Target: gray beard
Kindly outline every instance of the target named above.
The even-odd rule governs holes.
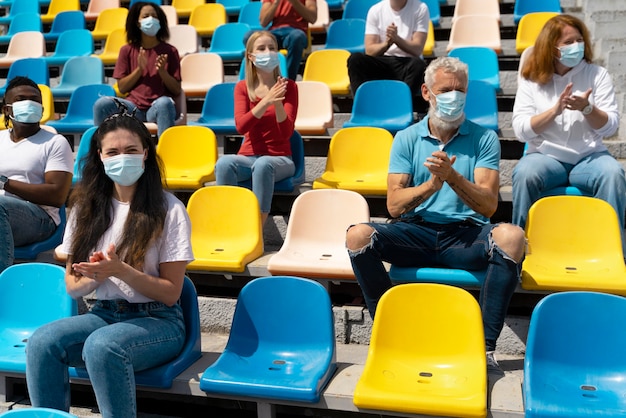
[[[454,131],[458,129],[461,124],[465,121],[465,115],[464,113],[457,119],[453,121],[445,121],[438,117],[435,112],[435,109],[431,106],[428,111],[428,115],[431,122],[436,129],[442,131]]]

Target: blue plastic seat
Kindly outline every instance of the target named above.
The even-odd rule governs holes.
[[[381,0],[347,0],[344,4],[342,15],[342,19],[357,18],[361,19],[366,20],[368,11],[369,11],[370,7],[379,2]]]
[[[278,54],[279,62],[279,69],[282,76],[286,77],[287,75],[287,68],[286,57],[284,54],[280,53]],[[245,68],[246,60],[245,55],[241,63],[239,73],[239,80],[243,80],[245,77]]]
[[[213,86],[207,91],[199,119],[196,121],[189,121],[188,125],[199,125],[209,127],[215,134],[237,134],[234,116],[234,92],[235,82],[225,82]]]
[[[275,182],[274,187],[274,191],[277,192],[291,193],[296,187],[304,182],[305,178],[305,158],[303,141],[301,136],[295,129],[290,139],[290,141],[293,161],[295,166],[295,171],[293,176]],[[252,184],[251,180],[240,181],[238,185],[244,187],[251,188]]]
[[[0,96],[4,96],[7,84],[10,80],[17,76],[25,76],[36,82],[37,84],[50,85],[49,72],[48,66],[44,58],[24,58],[14,61],[10,66],[7,73],[6,82],[0,89]]]
[[[70,29],[64,31],[59,37],[57,41],[54,53],[45,57],[44,58],[49,66],[63,66],[72,58],[80,56],[89,57],[94,51],[94,42],[90,31],[86,29]],[[84,72],[87,70],[83,68],[82,71]]]
[[[10,25],[13,18],[17,15],[21,13],[34,13],[39,14],[40,12],[39,0],[20,0],[12,3],[10,5],[6,5],[5,2],[1,2],[0,5],[2,7],[9,7],[8,13],[0,17],[0,25]]]
[[[364,42],[366,21],[362,19],[351,18],[332,21],[327,30],[326,44],[324,45],[324,49],[342,49],[347,50],[352,53],[357,52],[365,53],[365,47]]]
[[[26,364],[25,349],[27,340],[38,327],[55,320],[77,314],[77,302],[66,293],[65,280],[65,268],[54,264],[32,262],[12,265],[0,273],[0,297],[2,301],[0,305],[0,372],[25,373]]]
[[[626,355],[626,334],[615,327],[626,315],[626,299],[620,296],[591,292],[565,292],[548,295],[538,303],[531,316],[526,346],[523,387],[525,414],[527,418],[569,417],[626,417]]]
[[[325,386],[336,370],[336,354],[332,307],[327,291],[317,282],[302,278],[286,276],[274,276],[254,279],[243,287],[238,297],[228,342],[219,359],[205,370],[200,381],[200,389],[208,393],[266,398],[305,402],[318,402]]]
[[[18,247],[14,247],[14,259],[32,260],[36,259],[39,253],[50,250],[62,243],[66,222],[66,209],[64,205],[59,208],[60,222],[53,234],[49,237],[41,241]]]
[[[463,287],[475,287],[480,288],[484,282],[486,270],[475,271],[440,267],[410,267],[391,265],[389,272],[389,276],[394,283],[435,283]]]
[[[55,98],[70,98],[72,94],[79,86],[90,85],[103,84],[105,75],[104,66],[101,60],[94,56],[82,56],[69,58],[63,67],[60,75],[59,84],[51,88],[52,93]]]
[[[440,4],[441,0],[422,0],[428,6],[431,23],[435,26],[439,26],[441,17]],[[445,0],[441,3],[445,3]]]
[[[210,46],[207,52],[219,54],[223,61],[230,60],[242,60],[245,54],[245,50],[244,37],[251,29],[249,25],[245,23],[232,22],[220,25],[216,28],[211,39]]]
[[[560,2],[560,0],[515,0],[514,5],[513,17],[515,25],[517,25],[522,17],[523,16],[528,13],[539,12],[553,12],[560,13],[562,12]]]
[[[468,65],[469,71],[469,80],[474,80],[483,81],[493,86],[497,91],[501,91],[498,58],[497,54],[493,49],[484,47],[460,47],[452,50],[448,53],[449,56],[457,58]]]
[[[343,128],[360,126],[379,127],[394,133],[409,126],[413,121],[413,108],[410,88],[406,83],[395,80],[372,80],[361,84],[357,89],[353,102],[352,112],[349,120],[344,123]]]
[[[97,99],[103,96],[115,96],[115,92],[112,86],[107,84],[91,84],[77,87],[71,95],[66,113],[61,119],[49,121],[46,124],[53,127],[60,133],[81,134],[94,125],[93,112],[93,106]]]
[[[496,89],[491,85],[483,81],[477,80],[470,80],[468,84],[465,109],[464,108],[467,119],[472,121],[485,128],[498,132],[498,109]]]
[[[67,10],[59,13],[55,16],[50,28],[50,31],[44,33],[44,39],[49,42],[57,41],[62,33],[69,30],[78,29],[86,29],[86,22],[84,13],[82,11],[74,10]]]
[[[95,126],[88,129],[82,134],[76,153],[73,169],[72,186],[74,187],[77,183],[81,181],[82,177],[83,159],[88,154],[93,134],[99,128]]]
[[[14,16],[10,23],[6,34],[0,36],[0,44],[8,44],[16,33],[23,32],[28,32],[32,31],[37,32],[42,32],[43,26],[39,13],[19,13]]]
[[[128,8],[130,9],[134,4],[140,1],[147,1],[147,2],[156,4],[160,6],[163,5],[163,1],[161,0],[130,0]]]
[[[138,386],[145,386],[166,389],[171,387],[174,379],[201,357],[201,338],[200,321],[197,292],[193,283],[189,277],[185,277],[180,300],[180,304],[182,308],[185,324],[186,336],[184,344],[182,349],[178,356],[169,362],[153,368],[141,371],[135,373],[135,381]],[[88,379],[88,375],[85,368],[71,368],[70,369],[70,377],[75,378]]]
[[[225,8],[228,15],[238,15],[243,7],[248,3],[253,0],[216,0],[216,3],[222,4]]]
[[[266,29],[271,25],[264,26],[266,27],[261,26],[259,17],[261,8],[262,2],[258,1],[250,1],[243,5],[239,13],[238,18],[238,22],[248,24],[252,30],[261,30]]]
[[[28,408],[12,410],[2,413],[0,416],[4,417],[15,418],[78,418],[77,416],[70,414],[66,412],[54,409],[47,408],[33,407]]]

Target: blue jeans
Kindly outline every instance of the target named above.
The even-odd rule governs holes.
[[[135,417],[137,408],[134,372],[143,370],[160,365],[174,358],[181,351],[185,337],[185,326],[181,307],[177,304],[170,308],[159,302],[132,304],[122,301],[99,301],[89,313],[55,321],[38,328],[28,341],[26,349],[26,375],[31,404],[37,407],[46,407],[68,411],[70,406],[70,392],[68,367],[86,367],[102,417]]]
[[[294,175],[295,171],[295,166],[291,158],[287,156],[245,156],[233,154],[228,154],[220,157],[215,165],[216,185],[232,185],[237,186],[241,182],[245,182],[251,179],[252,183],[252,190],[259,202],[261,213],[270,213],[272,199],[274,190],[274,183]]]
[[[168,96],[162,96],[153,101],[152,106],[145,111],[139,110],[134,103],[126,99],[116,98],[118,100],[127,105],[130,111],[137,109],[135,115],[139,120],[145,122],[152,122],[157,124],[157,135],[159,136],[169,127],[174,126],[177,115],[174,100]],[[100,97],[95,103],[93,108],[95,125],[98,126],[109,116],[117,112],[118,108],[112,97]]]
[[[279,49],[287,49],[287,57],[286,57],[288,77],[289,78],[295,81],[297,77],[304,51],[308,44],[307,34],[302,30],[290,27],[280,27],[282,28],[272,29],[270,31],[277,39]]]
[[[386,224],[374,223],[368,224],[375,230],[368,245],[358,251],[348,250],[355,275],[363,293],[370,315],[374,318],[378,302],[384,293],[393,286],[382,261],[404,267],[437,266],[470,270],[487,270],[485,280],[481,287],[479,301],[482,313],[486,346],[487,351],[495,350],[497,339],[502,329],[510,300],[514,292],[519,279],[519,266],[498,247],[494,243],[491,237],[491,231],[496,225],[475,226],[467,223],[456,223],[445,225],[440,225],[409,220]]]
[[[37,205],[11,196],[0,195],[0,241],[2,245],[0,247],[0,272],[14,263],[14,246],[21,246],[44,240],[52,235],[58,227],[45,210]]]
[[[539,153],[531,153],[520,159],[513,172],[512,180],[513,188],[513,205],[512,222],[524,228],[526,222],[528,211],[533,203],[538,200],[543,192],[558,186],[571,185],[609,203],[617,213],[622,232],[622,241],[624,241],[624,218],[626,214],[626,180],[623,168],[608,152],[599,152],[584,158],[575,165],[560,162],[555,159]]]

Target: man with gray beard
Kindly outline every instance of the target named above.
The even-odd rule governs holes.
[[[355,275],[363,293],[370,315],[374,318],[378,300],[393,285],[382,261],[398,266],[455,268],[469,270],[487,270],[479,301],[483,317],[488,370],[502,373],[493,355],[496,348],[496,341],[502,329],[509,302],[518,282],[520,264],[524,255],[524,230],[510,223],[491,224],[489,218],[495,213],[498,203],[500,146],[497,134],[465,119],[464,109],[468,80],[468,66],[456,58],[439,57],[427,67],[421,91],[424,99],[430,104],[428,115],[421,121],[396,134],[392,147],[389,166],[387,197],[387,208],[393,220],[386,224],[366,223],[351,226],[347,232],[346,243]]]

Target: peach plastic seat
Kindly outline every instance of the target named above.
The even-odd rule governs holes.
[[[12,37],[9,43],[6,54],[0,58],[0,68],[9,68],[13,62],[19,59],[26,58],[38,58],[46,55],[46,47],[43,33],[35,31],[27,31],[17,33]]]
[[[237,186],[221,186],[215,185],[196,190],[189,199],[187,206],[192,225],[191,241],[195,259],[186,268],[191,271],[199,271],[244,272],[246,265],[262,255],[264,250],[261,216],[258,200],[252,191],[246,188]]]
[[[228,23],[228,18],[225,7],[221,4],[217,3],[207,3],[195,7],[192,11],[189,17],[188,24],[194,26],[199,36],[204,37],[211,37],[218,25]]]
[[[327,189],[323,190],[310,190],[302,193],[295,200],[292,206],[284,242],[279,251],[268,260],[268,270],[274,275],[293,275],[312,278],[341,279],[354,279],[354,275],[345,245],[346,230],[350,225],[370,221],[369,203],[360,194],[346,190]]]
[[[177,116],[175,122],[175,126],[179,126],[186,125],[187,121],[187,104],[185,92],[181,88],[181,92],[174,98],[175,107]],[[152,134],[156,134],[158,129],[157,124],[153,122],[144,122],[145,125]]]
[[[295,129],[303,135],[322,135],[326,134],[328,129],[334,127],[334,116],[332,96],[330,89],[325,83],[317,81],[297,81],[299,102],[295,123]]]
[[[169,26],[170,36],[168,43],[176,47],[181,58],[189,54],[197,53],[199,50],[199,39],[195,27],[185,24],[178,24]]]
[[[48,9],[46,13],[41,15],[41,19],[44,24],[51,24],[57,14],[64,11],[68,11],[75,10],[80,11],[80,0],[51,0],[49,4]]]
[[[218,156],[216,135],[208,128],[200,126],[174,126],[165,130],[160,137],[156,149],[157,155],[161,158],[165,171],[165,187],[171,190],[196,190],[204,186],[204,183],[215,180],[214,169]]]
[[[515,44],[517,53],[522,54],[524,50],[531,46],[533,46],[538,35],[547,21],[553,17],[560,14],[555,12],[534,12],[523,15],[520,20],[518,25]]]
[[[331,139],[328,152],[325,169],[322,175],[313,182],[313,189],[325,189],[332,188],[356,191],[364,195],[387,195],[387,179],[389,159],[393,137],[389,131],[376,127],[351,127],[338,130]]]
[[[346,95],[350,94],[350,81],[347,68],[347,61],[350,55],[350,51],[339,49],[320,49],[312,52],[306,59],[302,81],[321,81],[329,86],[333,95]]]
[[[461,288],[439,284],[414,283],[392,287],[380,299],[373,324],[368,354],[363,371],[354,390],[353,402],[361,410],[384,410],[412,414],[458,417],[487,417],[487,372],[483,326],[480,307],[473,295]]]
[[[128,13],[128,9],[121,7],[116,8],[112,8],[104,10],[99,14],[95,21],[94,29],[91,32],[94,40],[105,40],[112,31],[120,28],[125,30],[125,25]]]
[[[495,17],[500,21],[500,4],[499,0],[456,0],[455,2],[452,20],[452,26],[458,17],[470,15],[478,15]]]
[[[457,18],[452,25],[449,40],[447,46],[447,53],[455,48],[469,46],[480,46],[489,47],[498,53],[502,52],[499,22],[497,18],[492,16],[472,15],[465,15]]]
[[[117,8],[121,7],[120,0],[90,0],[87,6],[87,10],[84,12],[84,16],[87,21],[95,21],[100,13],[104,10],[108,9]]]
[[[160,6],[166,16],[167,21],[170,28],[175,25],[179,25],[179,20],[177,12],[175,8],[171,5],[162,5]]]
[[[614,209],[606,202],[600,199],[582,196],[561,195],[541,198],[531,206],[526,224],[527,252],[522,265],[521,282],[522,288],[529,290],[540,290],[563,291],[574,290],[626,294],[626,274],[619,222]]]
[[[324,33],[327,29],[330,24],[330,16],[328,4],[326,0],[316,0],[317,8],[317,18],[315,22],[309,24],[309,29],[310,33]]]
[[[93,54],[93,56],[100,58],[105,66],[113,66],[116,62],[119,55],[120,50],[127,42],[126,32],[125,28],[118,28],[110,32],[106,39],[102,52],[99,54]]]
[[[180,62],[181,70],[182,88],[187,96],[192,97],[205,97],[209,89],[213,86],[224,82],[224,68],[222,59],[218,54],[205,52],[199,52],[186,55],[182,57]]]

